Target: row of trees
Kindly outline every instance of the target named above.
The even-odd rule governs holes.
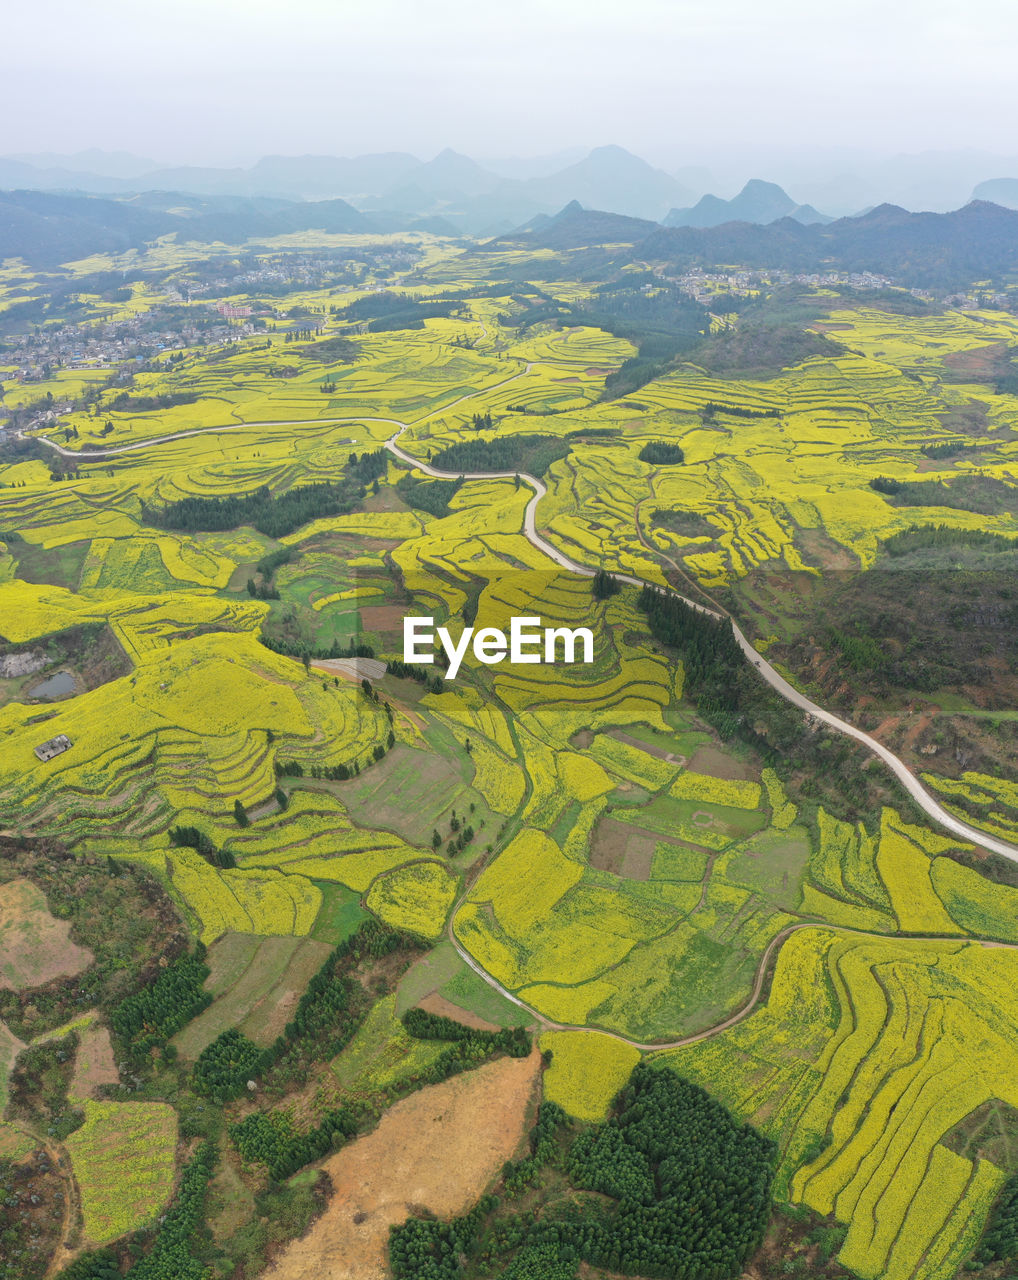
[[[266,485],[251,494],[209,498],[189,497],[168,504],[160,509],[143,505],[142,516],[145,523],[157,527],[188,532],[207,531],[225,531],[247,524],[271,538],[281,538],[314,519],[348,513],[364,494],[360,487],[350,481],[343,483],[321,482],[292,488],[274,497]]]
[[[307,669],[311,660],[327,660],[358,657],[374,657],[376,652],[370,644],[355,642],[352,635],[345,646],[337,639],[328,647],[320,646],[314,647],[301,642],[273,636],[262,633],[259,637],[260,642],[267,648],[276,653],[286,656],[302,659]]]
[[[455,472],[527,472],[541,476],[553,462],[566,456],[569,451],[568,442],[560,437],[537,434],[515,434],[496,437],[491,440],[469,440],[455,443],[440,451],[431,460],[439,468]]]
[[[430,692],[441,693],[444,688],[444,680],[440,674],[435,674],[426,668],[408,664],[399,659],[390,659],[386,664],[386,673],[399,678],[409,678],[426,686]]]

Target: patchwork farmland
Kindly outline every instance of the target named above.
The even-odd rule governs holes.
[[[623,396],[607,382],[638,355],[633,341],[590,323],[595,295],[566,257],[507,250],[485,262],[463,245],[420,235],[405,291],[414,303],[455,297],[449,313],[391,332],[343,312],[397,288],[383,269],[360,289],[294,289],[273,311],[305,308],[315,327],[238,330],[235,343],[169,349],[132,376],[127,405],[104,380],[62,370],[4,392],[13,409],[52,395],[61,411],[0,445],[0,883],[0,1161],[44,1157],[67,1205],[47,1237],[60,1264],[141,1268],[181,1241],[194,1275],[304,1274],[349,1246],[342,1212],[376,1214],[354,1239],[365,1266],[385,1266],[385,1223],[466,1214],[494,1186],[506,1204],[478,1209],[476,1242],[461,1249],[469,1280],[495,1274],[498,1242],[523,1239],[515,1214],[614,1193],[578,1180],[571,1145],[605,1141],[638,1062],[701,1086],[772,1144],[774,1213],[829,1235],[839,1267],[867,1280],[948,1280],[970,1259],[1014,1175],[1018,877],[979,845],[938,828],[865,750],[803,718],[689,622],[682,644],[656,632],[633,577],[732,615],[783,676],[890,745],[973,834],[1018,842],[1013,677],[1003,636],[1015,617],[1006,585],[1018,540],[1015,396],[978,375],[979,352],[1018,345],[1018,321],[1006,310],[892,309],[832,291],[810,291],[810,333],[835,335],[841,348],[765,371],[719,372],[699,347]],[[468,653],[457,679],[402,664],[402,618],[414,613],[451,627],[505,627],[513,615],[595,632],[592,664],[486,665]],[[882,624],[887,595],[961,632],[941,570],[985,574],[979,638],[937,665]],[[119,944],[87,928],[64,866],[88,878],[89,902],[133,904]],[[432,1104],[451,1145],[443,1160],[417,1144]],[[197,270],[186,248],[148,250],[151,270]],[[487,1145],[475,1162],[461,1155],[482,1111]],[[513,269],[503,293],[478,293],[485,272]],[[353,1190],[370,1162],[392,1162],[384,1180]],[[45,762],[34,748],[63,734],[70,746]],[[53,697],[32,692],[61,671],[71,683]],[[414,1132],[402,1145],[390,1132],[401,1115]],[[396,433],[411,464],[382,448]],[[563,569],[546,545],[593,573]]]

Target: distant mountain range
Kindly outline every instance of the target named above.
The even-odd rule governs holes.
[[[364,212],[382,211],[419,217],[441,216],[460,232],[472,235],[498,234],[540,213],[552,214],[571,200],[628,215],[661,220],[672,206],[694,199],[697,193],[619,146],[603,146],[557,168],[555,156],[536,162],[514,161],[499,172],[447,148],[427,163],[399,152],[344,158],[324,156],[268,156],[249,168],[154,168],[139,173],[143,160],[115,154],[101,171],[88,165],[101,162],[101,154],[20,156],[0,159],[0,188],[124,196],[144,191],[173,191],[212,196],[270,197],[299,201],[343,198]]]
[[[124,197],[146,192],[180,192],[197,196],[266,198],[298,202],[342,199],[366,215],[391,215],[397,225],[408,219],[441,219],[448,230],[485,238],[507,232],[539,215],[553,216],[574,199],[585,207],[680,227],[708,228],[739,220],[765,226],[787,216],[806,225],[825,222],[830,213],[853,214],[891,199],[907,208],[948,210],[961,203],[974,188],[974,198],[1018,207],[1018,160],[966,152],[883,158],[831,154],[826,164],[772,160],[792,177],[783,185],[753,177],[731,200],[715,194],[719,186],[732,190],[726,179],[715,180],[707,169],[687,165],[671,174],[618,146],[600,146],[586,153],[576,150],[538,157],[480,161],[446,148],[427,162],[403,151],[353,156],[266,156],[248,167],[166,167],[130,153],[92,150],[72,154],[38,153],[0,157],[0,189],[77,193]],[[850,168],[839,175],[829,170],[843,162]],[[807,198],[796,200],[785,188],[789,186]]]
[[[735,263],[749,267],[781,268],[802,274],[834,270],[885,275],[910,286],[949,290],[1018,270],[1018,212],[986,201],[974,201],[951,213],[914,213],[885,203],[861,216],[808,225],[787,216],[763,226],[739,220],[714,227],[669,227],[570,206],[553,219],[539,219],[509,235],[490,241],[490,248],[544,248],[560,252],[608,246],[632,246],[624,253],[615,252],[621,266],[625,260],[659,263],[678,272]]]
[[[885,274],[905,284],[934,288],[953,288],[1018,270],[1018,211],[982,200],[947,214],[913,213],[885,204],[861,216],[805,223],[787,215],[761,225],[744,219],[713,226],[663,226],[657,221],[609,211],[587,209],[574,199],[555,215],[537,214],[514,230],[480,244],[478,252],[507,247],[564,251],[591,249],[618,259],[618,266],[637,260],[671,265],[676,271],[734,263],[811,273],[831,269]],[[305,230],[368,234],[415,228],[455,236],[452,220],[384,210],[364,211],[341,199],[298,202],[266,197],[200,196],[152,192],[119,199],[20,191],[0,193],[0,257],[22,257],[35,265],[50,266],[101,252],[116,253],[173,233],[182,241],[241,245],[249,240]],[[758,183],[756,193],[776,202],[781,189]],[[746,192],[727,204],[729,210],[745,197]]]

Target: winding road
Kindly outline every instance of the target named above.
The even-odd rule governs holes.
[[[42,436],[33,437],[64,456],[85,459],[110,457],[200,435],[268,426],[336,425],[372,422],[397,428],[383,446],[402,462],[436,479],[482,480],[513,478],[517,475],[534,490],[524,514],[524,533],[529,542],[557,565],[578,575],[593,577],[596,570],[572,560],[537,531],[537,509],[548,488],[539,478],[524,472],[462,472],[442,470],[420,460],[400,447],[398,440],[414,425],[476,397],[472,391],[410,423],[393,418],[365,416],[311,420],[286,420],[225,425],[180,432],[106,450],[69,450]],[[914,801],[932,821],[961,839],[1018,863],[1018,847],[985,833],[954,816],[927,791],[911,769],[877,739],[817,704],[791,685],[751,644],[735,621],[731,619],[735,638],[751,666],[783,698],[820,723],[862,744],[888,767]],[[715,617],[726,616],[669,588],[669,592],[697,611]],[[525,367],[507,378],[482,389],[491,392],[527,375],[534,362],[528,362]],[[637,587],[653,585],[631,575],[615,574],[618,580]]]
[[[932,821],[963,840],[1018,863],[1018,847],[998,839],[958,819],[940,804],[899,757],[870,735],[812,701],[789,683],[750,643],[733,618],[733,633],[748,662],[779,695],[816,721],[860,743],[888,767],[914,801]],[[455,916],[464,899],[460,899],[452,909],[447,928],[448,937],[464,962],[494,990],[550,1030],[586,1031],[609,1036],[642,1051],[678,1048],[712,1037],[751,1015],[761,995],[769,965],[778,947],[799,929],[825,927],[822,921],[795,923],[776,934],[763,953],[748,1002],[718,1024],[670,1041],[641,1042],[603,1028],[553,1022],[508,990],[461,946],[454,932]],[[541,479],[525,472],[464,472],[443,470],[416,458],[401,447],[398,440],[415,424],[475,397],[471,392],[410,424],[394,418],[364,416],[310,421],[315,425],[335,425],[373,422],[397,428],[383,445],[398,460],[435,479],[493,480],[518,477],[534,491],[524,512],[524,533],[530,543],[561,568],[585,577],[594,577],[595,569],[572,560],[537,531],[537,508],[548,489]],[[106,450],[71,451],[44,437],[34,437],[67,457],[95,459],[114,456],[200,435],[267,426],[308,426],[308,419],[254,423],[231,424],[169,435]],[[728,616],[667,588],[669,593],[697,611],[717,618]],[[529,362],[521,371],[483,390],[490,391],[525,376],[532,366]],[[957,939],[975,945],[1018,949],[1015,945],[977,939]],[[659,586],[625,574],[614,575],[620,581],[638,587]],[[886,937],[837,926],[825,926],[861,936]]]

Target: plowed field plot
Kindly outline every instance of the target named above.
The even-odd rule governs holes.
[[[94,1099],[98,1097],[101,1086],[118,1083],[119,1077],[108,1029],[100,1024],[94,1023],[79,1032],[79,1045],[75,1060],[74,1070],[68,1092],[72,1099]]]
[[[384,1280],[388,1273],[387,1256],[389,1228],[424,1210],[446,1219],[464,1212],[514,1154],[526,1133],[529,1105],[539,1078],[540,1056],[535,1052],[524,1060],[502,1059],[410,1096],[387,1111],[375,1131],[351,1143],[324,1164],[336,1190],[325,1211],[305,1237],[291,1245],[268,1274],[276,1280]]]
[[[42,892],[29,880],[19,879],[0,885],[0,986],[21,990],[39,986],[59,976],[72,976],[87,968],[93,959],[91,952],[71,941],[69,924],[52,916]]]
[[[597,823],[590,849],[589,861],[592,867],[631,879],[640,880],[649,880],[655,850],[658,838],[635,827],[621,823],[609,817],[604,817]]]
[[[193,1059],[221,1033],[231,1027],[237,1027],[257,1044],[268,1046],[282,1033],[310,979],[330,954],[331,948],[328,943],[307,937],[261,937],[245,934],[227,934],[209,949],[208,962],[212,971],[205,985],[216,997],[213,1004],[183,1030],[174,1042],[183,1057]]]

